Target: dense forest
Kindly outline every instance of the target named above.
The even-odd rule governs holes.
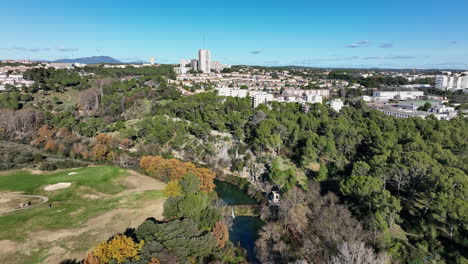
[[[239,176],[243,173],[251,174],[251,188],[266,195],[276,187],[282,194],[281,204],[276,207],[263,204],[261,216],[265,223],[258,240],[256,251],[262,263],[467,263],[468,198],[468,122],[462,117],[447,121],[414,118],[397,119],[363,106],[362,102],[351,104],[338,113],[325,104],[312,104],[308,112],[304,112],[299,104],[275,102],[252,109],[249,98],[219,97],[213,91],[185,97],[166,80],[175,76],[170,66],[156,67],[113,69],[87,67],[84,71],[39,69],[26,72],[25,77],[36,82],[32,89],[20,92],[4,93],[0,99],[0,139],[27,144],[63,158],[141,168],[149,175],[168,182],[167,199],[164,208],[165,222],[148,220],[131,233],[117,236],[102,244],[86,257],[85,263],[110,263],[109,249],[122,244],[128,246],[122,263],[239,263],[244,259],[236,246],[226,242],[227,227],[217,209],[217,200],[212,190],[214,172]],[[78,96],[67,103],[58,96],[75,91]],[[389,85],[404,83],[392,80],[374,80]],[[4,162],[1,169],[15,168],[14,162]],[[332,78],[346,79],[342,73],[335,73]],[[56,100],[46,96],[51,92],[57,93]],[[30,155],[29,159],[44,162],[40,158]],[[47,100],[37,103],[37,99],[45,96]],[[355,255],[360,261],[348,262]],[[4,153],[5,157],[18,158]]]

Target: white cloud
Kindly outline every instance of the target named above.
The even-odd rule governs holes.
[[[58,46],[57,48],[56,46],[56,50],[63,52],[70,52],[77,51],[80,49],[78,48],[70,47]]]
[[[356,48],[364,46],[369,44],[369,41],[367,40],[363,40],[358,42],[345,45],[345,47],[352,48]]]

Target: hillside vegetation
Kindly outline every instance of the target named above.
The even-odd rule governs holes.
[[[251,182],[248,192],[268,194],[273,188],[280,190],[283,198],[282,205],[275,209],[264,205],[261,215],[267,223],[257,244],[258,257],[265,263],[293,263],[298,260],[313,263],[346,263],[342,256],[355,254],[378,263],[467,263],[468,204],[466,200],[468,193],[468,122],[462,117],[447,121],[414,118],[398,119],[364,107],[362,102],[351,102],[338,113],[324,104],[313,104],[307,113],[298,104],[274,102],[251,109],[249,98],[220,97],[211,92],[182,97],[178,89],[167,81],[176,75],[169,66],[122,69],[86,68],[81,73],[95,73],[84,77],[71,70],[64,72],[42,70],[26,73],[39,84],[32,90],[23,93],[31,95],[27,103],[14,104],[14,99],[0,110],[0,137],[6,140],[25,143],[62,157],[118,165],[124,167],[141,167],[151,176],[168,182],[171,194],[165,205],[164,215],[167,221],[180,221],[183,239],[206,241],[205,248],[194,242],[192,250],[178,252],[178,246],[158,238],[157,234],[165,234],[174,228],[175,223],[146,222],[136,230],[135,247],[142,241],[156,243],[141,248],[142,252],[127,258],[130,263],[141,263],[132,258],[138,255],[150,261],[152,256],[186,260],[190,259],[205,263],[230,257],[233,264],[236,256],[234,247],[220,247],[220,224],[205,221],[215,208],[213,198],[205,193],[211,193],[214,172],[229,174],[246,178]],[[38,91],[54,91],[65,94],[71,89],[80,91],[75,103],[43,102],[40,106],[35,103]],[[195,174],[200,184],[196,190],[184,189],[185,177]],[[192,162],[179,171],[172,171],[180,162]],[[216,246],[211,233],[219,235]],[[151,167],[144,160],[150,160],[158,165]]]

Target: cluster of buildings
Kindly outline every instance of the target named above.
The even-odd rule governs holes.
[[[426,111],[418,110],[420,108],[413,108],[409,105],[394,104],[392,105],[369,105],[369,107],[380,111],[388,115],[393,116],[399,118],[403,118],[418,117],[424,119],[430,116],[434,116],[440,120],[449,120],[458,116],[457,112],[454,107],[447,106],[434,101],[429,100],[423,103],[429,102],[432,106]],[[414,104],[418,106],[418,103]]]
[[[449,120],[457,116],[457,112],[454,107],[448,106],[448,101],[443,98],[434,96],[425,96],[423,91],[374,91],[372,96],[363,96],[364,101],[368,102],[367,106],[380,111],[388,115],[400,118],[420,117],[424,119],[427,117],[432,115],[441,120]]]
[[[5,64],[11,64],[15,63],[26,64],[33,64],[38,62],[27,60],[2,60],[1,62]]]
[[[155,60],[154,56],[149,58],[150,63],[136,64],[137,63],[113,64],[104,64],[103,67],[106,68],[121,68],[121,69],[129,67],[138,68],[150,66],[160,66],[157,64],[155,64]],[[62,69],[67,69],[78,68],[87,66],[87,64],[83,63],[74,62],[72,63],[47,63],[46,66],[49,67],[57,68]]]
[[[300,103],[304,106],[307,103],[322,103],[323,98],[330,98],[330,90],[326,89],[308,90],[303,90],[295,89],[291,88],[282,90],[282,93],[276,92],[271,92],[256,90],[252,90],[228,87],[220,87],[215,89],[218,91],[218,95],[223,96],[240,97],[244,98],[247,97],[251,97],[252,103],[252,107],[255,108],[261,104],[271,102],[273,101],[280,102]]]
[[[409,81],[410,82],[414,82],[418,80],[423,79],[429,78],[432,79],[436,77],[435,75],[428,74],[424,74],[405,72],[395,72],[389,71],[391,72],[382,72],[381,74],[384,76],[392,77],[395,78],[400,77],[405,79]]]
[[[453,91],[456,90],[461,90],[468,91],[468,72],[459,73],[443,72],[445,74],[439,75],[437,75],[435,79],[435,87],[436,89]]]
[[[180,87],[190,87],[202,85],[209,83],[219,87],[226,87],[247,89],[251,90],[272,91],[278,91],[287,88],[295,88],[300,89],[311,84],[315,87],[324,88],[334,87],[336,85],[340,86],[341,85],[332,81],[311,80],[302,76],[296,76],[289,74],[289,71],[274,71],[274,72],[262,69],[252,68],[243,69],[238,67],[235,72],[224,73],[200,73],[194,74],[188,73],[178,73],[176,81],[171,82]]]
[[[174,69],[177,74],[185,74],[191,71],[204,73],[207,74],[211,73],[212,71],[217,72],[221,72],[223,69],[232,67],[229,65],[222,64],[217,61],[211,61],[211,54],[210,50],[200,49],[198,52],[198,59],[184,59],[180,60],[180,64],[179,67],[175,67]]]
[[[54,63],[50,62],[52,63],[47,63],[45,64],[47,68],[50,67],[50,68],[61,69],[67,69],[78,68],[87,66],[87,64],[83,63]]]
[[[25,80],[22,74],[11,74],[4,72],[0,72],[0,91],[7,91],[9,86],[20,87],[24,86],[28,87],[32,85],[34,81]]]
[[[424,92],[422,91],[373,91],[373,95],[371,96],[363,96],[362,99],[367,102],[379,102],[384,103],[393,100],[408,100],[417,99],[424,96]]]
[[[15,87],[19,88],[24,86],[28,87],[32,85],[34,81],[25,80],[22,73],[31,68],[38,67],[41,66],[23,65],[24,64],[32,64],[36,62],[22,60],[18,61],[14,60],[5,60],[1,62],[6,65],[0,66],[0,91],[8,91],[10,87]],[[20,63],[20,65],[8,65],[9,64],[13,64]]]

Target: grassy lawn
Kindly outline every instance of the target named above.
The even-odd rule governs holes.
[[[292,168],[294,171],[298,180],[298,183],[301,187],[306,188],[307,188],[308,184],[308,180],[306,175],[305,175],[304,171],[300,169],[292,162],[291,161],[280,157],[279,159],[278,157],[279,165],[281,166],[279,166],[281,170],[286,170],[290,168]]]
[[[27,194],[48,196],[53,208],[48,208],[47,204],[24,210],[0,216],[0,240],[5,239],[17,241],[24,241],[31,232],[43,230],[56,230],[82,227],[89,219],[116,208],[137,208],[142,200],[158,199],[162,197],[162,191],[154,190],[133,193],[123,196],[117,196],[116,194],[127,189],[123,179],[130,174],[124,169],[113,167],[85,167],[44,174],[32,174],[26,170],[0,176],[0,191],[19,191]],[[70,182],[71,186],[67,188],[51,191],[42,190],[44,186],[61,182]],[[86,197],[87,194],[99,195],[93,198]],[[72,175],[68,173],[77,173]]]

